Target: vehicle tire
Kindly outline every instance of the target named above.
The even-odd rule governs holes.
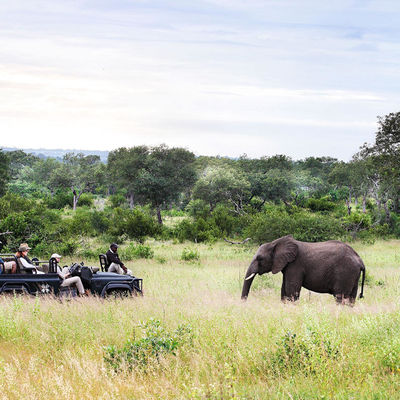
[[[106,294],[105,298],[110,298],[119,299],[128,298],[132,297],[132,293],[130,290],[126,289],[110,289]]]

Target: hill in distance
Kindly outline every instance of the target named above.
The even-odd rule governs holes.
[[[109,152],[107,151],[92,150],[62,149],[41,149],[43,148],[35,149],[8,148],[3,148],[2,151],[12,151],[21,150],[27,153],[32,154],[40,158],[49,158],[49,157],[61,160],[65,154],[73,152],[74,153],[81,153],[85,155],[98,155],[102,162],[106,162]]]

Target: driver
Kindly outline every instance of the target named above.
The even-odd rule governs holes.
[[[118,274],[125,274],[132,275],[131,271],[127,269],[120,259],[117,250],[118,252],[118,246],[115,242],[110,245],[110,249],[106,252],[107,261],[109,266],[108,268],[108,272],[114,272]]]
[[[77,276],[71,277],[69,277],[70,275],[68,267],[64,267],[62,270],[60,266],[59,267],[60,258],[61,260],[61,255],[55,253],[50,256],[55,259],[57,263],[57,272],[58,276],[64,281],[61,283],[61,287],[68,287],[74,285],[75,285],[78,291],[80,296],[84,296],[85,294],[85,290],[82,283],[81,278]]]

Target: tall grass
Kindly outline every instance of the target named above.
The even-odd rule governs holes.
[[[353,244],[363,258],[370,276],[364,299],[356,301],[355,308],[336,306],[332,296],[311,293],[303,289],[299,303],[283,305],[280,301],[281,275],[256,277],[247,302],[239,300],[244,273],[256,248],[217,243],[213,245],[195,245],[200,258],[195,264],[180,259],[186,244],[153,242],[147,242],[154,252],[155,259],[135,260],[126,264],[138,276],[144,278],[145,295],[141,298],[109,300],[91,298],[60,302],[52,299],[8,296],[0,299],[0,399],[11,399],[251,399],[399,399],[400,375],[400,301],[399,241],[378,242],[373,245]],[[112,368],[107,360],[107,348],[125,349],[127,342],[139,347],[147,362]],[[173,351],[153,352],[154,346],[163,345],[174,339]],[[179,326],[190,326],[190,340],[179,336]],[[160,321],[154,329],[149,321]],[[167,262],[159,263],[156,258],[161,258]]]

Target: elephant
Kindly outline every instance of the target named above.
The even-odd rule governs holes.
[[[365,266],[358,254],[348,245],[340,241],[332,240],[324,242],[311,243],[299,241],[288,235],[275,240],[269,243],[262,244],[258,249],[245,275],[241,296],[243,300],[247,299],[252,282],[256,274],[263,274],[269,272],[275,273],[282,272],[283,276],[281,291],[281,298],[282,302],[298,300],[302,287],[315,292],[333,294],[338,304],[347,304],[354,305],[357,296],[358,284],[361,272],[363,273],[360,297],[362,299],[365,277]]]

